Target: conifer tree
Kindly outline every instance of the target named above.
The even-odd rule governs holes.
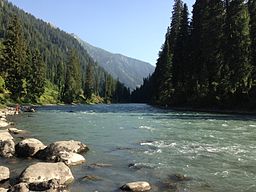
[[[250,16],[250,29],[251,45],[251,62],[255,70],[256,66],[256,1],[254,0],[249,0],[248,4]],[[254,80],[256,80],[256,77],[254,77]],[[255,71],[254,72],[255,74]]]
[[[207,89],[206,84],[208,71],[207,70],[205,61],[202,55],[202,49],[204,41],[202,37],[203,33],[203,25],[206,12],[206,8],[208,3],[208,0],[196,0],[195,4],[194,4],[192,13],[193,13],[192,21],[191,26],[191,66],[192,64],[191,70],[192,68],[191,75],[191,84],[189,92],[191,92],[193,96],[193,97],[198,98],[203,97],[207,94]]]
[[[183,2],[180,0],[174,0],[174,2],[172,14],[172,18],[170,26],[170,30],[169,41],[168,43],[170,47],[170,50],[174,51],[175,45],[176,47],[176,42],[180,28],[181,22],[181,18],[183,7]],[[172,53],[173,55],[173,52]]]
[[[95,86],[94,79],[94,71],[92,63],[89,63],[86,69],[85,85],[84,86],[84,95],[86,99],[92,98],[91,97],[94,92],[94,84]]]
[[[7,89],[11,92],[11,97],[15,100],[20,99],[24,91],[24,86],[23,86],[25,78],[26,58],[26,52],[27,46],[24,38],[22,32],[22,27],[20,22],[17,16],[14,16],[11,20],[7,31],[7,35],[5,41],[3,42],[5,47],[4,49],[3,70],[5,71],[6,75],[6,85]]]
[[[29,77],[27,80],[27,87],[26,85],[27,91],[27,95],[30,100],[34,102],[37,102],[37,100],[44,92],[46,76],[46,68],[45,64],[42,59],[42,58],[38,49],[36,49],[36,50],[32,52],[32,56],[31,60],[29,73]]]
[[[62,98],[63,102],[70,104],[76,100],[74,99],[77,99],[80,93],[81,86],[81,76],[80,65],[78,57],[76,51],[72,49],[69,54],[69,59],[67,65],[66,72],[65,83],[62,95]]]
[[[182,11],[181,17],[181,21],[180,30],[177,37],[177,40],[174,52],[173,59],[173,84],[176,93],[179,92],[183,92],[184,95],[184,90],[186,81],[189,81],[189,61],[188,57],[189,55],[188,51],[189,39],[189,25],[188,12],[188,8],[186,4],[184,4],[184,7]]]
[[[220,95],[219,95],[222,91],[220,87],[221,79],[221,70],[224,64],[223,57],[223,52],[224,30],[225,19],[224,15],[225,11],[224,10],[224,4],[222,0],[211,0],[207,5],[204,17],[203,24],[203,28],[202,39],[203,37],[202,46],[202,57],[207,69],[207,83],[205,86],[207,87],[208,101],[207,99],[208,104],[214,104],[220,99]]]
[[[251,80],[250,78],[252,67],[250,64],[250,44],[249,21],[249,16],[247,7],[243,0],[234,0],[236,1],[231,1],[227,7],[226,23],[225,32],[226,37],[225,56],[225,61],[228,66],[229,72],[229,79],[230,77],[229,84],[230,86],[228,90],[230,96],[237,95],[237,98],[246,95],[251,85]]]

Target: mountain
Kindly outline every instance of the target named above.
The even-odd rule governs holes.
[[[7,38],[9,33],[12,34],[18,30],[14,31],[8,29],[20,29],[19,31],[21,34],[19,39],[25,40],[21,44],[25,46],[21,48],[19,46],[16,50],[20,50],[24,49],[26,53],[22,54],[27,63],[31,64],[30,58],[32,51],[39,50],[42,59],[45,64],[46,78],[51,84],[56,86],[61,96],[66,85],[67,72],[70,62],[71,61],[76,60],[76,70],[78,75],[76,77],[76,83],[72,82],[74,86],[77,82],[76,90],[77,88],[77,94],[81,94],[81,90],[89,92],[86,86],[86,81],[90,81],[93,88],[93,94],[99,96],[107,101],[118,102],[127,102],[128,94],[128,89],[110,75],[103,67],[99,66],[78,41],[71,35],[53,25],[35,17],[5,0],[0,0],[0,77],[3,73],[5,76],[10,69],[5,69],[8,67],[3,67],[2,60],[3,55],[5,52],[2,47]],[[20,73],[19,86],[23,88],[19,90],[26,89],[26,86],[20,85],[25,79],[24,75]],[[90,79],[88,79],[87,70],[89,66],[93,69],[90,70]],[[13,71],[17,72],[18,70],[14,69]],[[13,27],[10,25],[14,22]]]
[[[148,63],[135,59],[119,54],[114,54],[107,51],[103,49],[93,46],[77,37],[76,35],[73,35],[81,44],[87,51],[92,58],[102,67],[115,78],[117,79],[131,89],[134,89],[139,86],[143,84],[143,78],[145,78],[149,76],[149,74],[152,74],[154,70],[154,66]]]

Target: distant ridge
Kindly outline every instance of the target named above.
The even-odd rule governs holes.
[[[85,41],[84,41],[77,36],[73,34],[72,34],[81,44],[87,51],[90,56],[102,67],[115,78],[117,79],[131,89],[134,89],[139,86],[143,84],[143,78],[145,78],[149,76],[149,74],[152,74],[154,70],[154,66],[148,63],[119,54],[114,54],[105,50],[91,45]]]

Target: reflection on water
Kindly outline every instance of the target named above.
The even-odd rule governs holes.
[[[75,183],[71,187],[71,191],[99,191],[104,192],[117,191],[120,186],[127,182],[139,180],[149,181],[153,186],[153,191],[191,191],[195,192],[246,191],[256,191],[256,149],[255,145],[256,137],[256,122],[253,116],[211,114],[204,113],[180,112],[155,108],[147,105],[135,104],[124,104],[122,105],[95,105],[61,106],[39,107],[37,113],[31,114],[23,114],[16,119],[17,126],[31,132],[32,136],[37,138],[48,144],[56,140],[73,139],[79,140],[89,145],[90,150],[85,156],[88,162],[84,165],[72,167],[72,171],[76,179]],[[33,160],[20,161],[13,163],[1,159],[0,163],[6,165],[11,168],[13,173],[17,174],[27,165],[33,162]],[[107,167],[97,167],[89,166],[94,163],[111,164]],[[173,180],[175,174],[181,175],[180,179]],[[181,179],[188,177],[192,179]],[[101,178],[99,179],[91,179],[87,178]]]

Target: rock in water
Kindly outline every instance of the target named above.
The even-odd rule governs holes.
[[[15,152],[15,143],[14,145],[13,137],[11,135],[8,131],[9,130],[0,130],[0,156],[5,157],[7,157],[8,158],[13,156]]]
[[[67,165],[70,166],[74,165],[78,165],[86,162],[85,158],[81,155],[76,153],[63,151],[64,152],[59,152],[59,153],[56,157],[55,161],[59,162],[63,162]]]
[[[17,135],[15,134],[18,134],[26,133],[26,131],[15,128],[8,128],[9,133]]]
[[[78,153],[86,152],[88,149],[88,147],[84,144],[78,141],[71,140],[69,141],[58,141],[51,144],[49,146],[50,151],[57,152],[64,151]]]
[[[2,166],[0,166],[0,182],[2,182],[8,180],[10,177],[10,173],[9,168]]]
[[[28,138],[30,139],[25,139],[19,142],[15,147],[15,149],[17,156],[22,157],[31,157],[37,153],[38,151],[43,149],[47,147],[42,143],[42,142],[38,140],[33,138]]]
[[[53,185],[55,189],[58,188],[62,188],[73,182],[74,178],[69,167],[64,164],[63,162],[58,162],[60,163],[37,163],[26,168],[21,175],[19,179],[21,182],[29,184],[29,186],[32,186],[33,190],[37,189],[38,190],[48,190],[44,188],[53,187]]]
[[[84,144],[78,141],[71,140],[69,141],[58,141],[51,144],[46,148],[43,150],[38,151],[38,153],[34,156],[37,158],[50,161],[56,161],[56,158],[61,155],[59,154],[62,152],[66,152],[79,153],[86,152],[88,149],[88,147]]]
[[[126,191],[141,192],[147,191],[151,190],[151,187],[149,183],[144,181],[140,181],[138,182],[134,182],[128,183],[122,186],[120,189]]]

